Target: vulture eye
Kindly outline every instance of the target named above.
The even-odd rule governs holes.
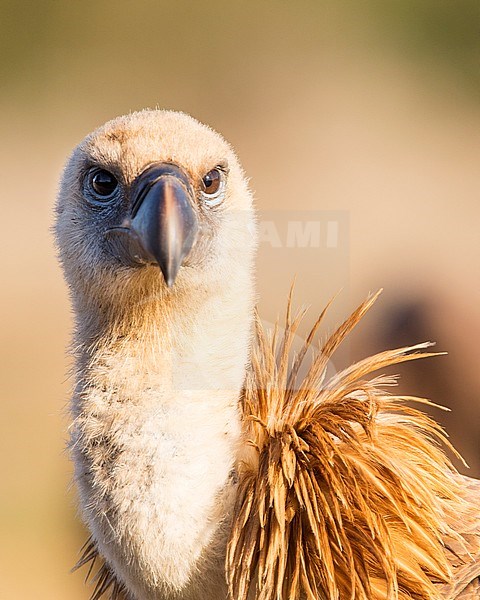
[[[103,200],[110,198],[116,190],[118,186],[118,182],[114,175],[103,169],[96,169],[89,174],[88,181],[89,186],[98,199]]]
[[[208,172],[202,179],[202,187],[201,194],[204,201],[210,207],[219,205],[222,202],[225,190],[225,172],[220,167],[216,167]]]

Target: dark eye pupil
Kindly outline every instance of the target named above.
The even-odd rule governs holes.
[[[221,175],[218,169],[213,169],[207,173],[202,180],[204,185],[205,191],[208,194],[213,194],[217,192],[220,186],[221,179]]]
[[[118,183],[116,179],[112,174],[105,170],[97,170],[93,175],[91,179],[91,184],[94,191],[99,195],[104,197],[109,196],[114,192],[117,187]]]

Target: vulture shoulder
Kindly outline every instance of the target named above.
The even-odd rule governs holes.
[[[326,380],[327,365],[333,353],[376,300],[376,295],[368,299],[318,348],[305,376],[300,369],[327,309],[323,311],[299,352],[292,357],[292,343],[304,313],[292,318],[289,300],[284,334],[264,331],[257,317],[256,337],[242,399],[245,445],[238,466],[238,492],[226,557],[226,574],[231,600],[441,600],[480,600],[480,481],[459,475],[442,448],[457,455],[440,426],[411,403],[431,404],[425,399],[395,395],[385,390],[397,382],[392,376],[368,377],[374,372],[402,362],[433,356],[428,343],[388,351],[363,359]],[[104,563],[94,576],[95,584],[92,600],[126,598],[123,589]],[[98,556],[93,541],[88,542],[78,566],[90,564],[89,575]]]

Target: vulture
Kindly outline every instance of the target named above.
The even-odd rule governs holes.
[[[59,256],[71,296],[75,321],[72,349],[75,378],[71,403],[70,449],[82,518],[91,532],[76,567],[86,566],[93,581],[92,600],[415,600],[480,598],[480,482],[458,474],[449,457],[453,451],[442,428],[417,407],[430,401],[392,392],[396,378],[382,373],[387,366],[433,355],[428,343],[386,351],[364,359],[327,378],[329,358],[376,300],[372,295],[320,343],[318,333],[326,309],[319,316],[301,348],[294,351],[293,342],[305,312],[294,312],[289,295],[284,326],[265,332],[255,309],[256,214],[246,177],[231,146],[211,128],[180,112],[146,109],[114,119],[87,136],[72,153],[65,168],[57,201],[55,232]]]

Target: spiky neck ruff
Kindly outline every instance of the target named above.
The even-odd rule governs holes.
[[[440,446],[451,447],[441,428],[424,413],[404,403],[409,400],[428,401],[388,394],[384,388],[395,384],[395,378],[382,376],[370,380],[365,376],[394,364],[428,356],[428,343],[384,352],[360,361],[325,381],[326,366],[332,354],[373,303],[374,296],[359,307],[327,340],[317,353],[305,378],[299,378],[299,368],[324,314],[320,316],[300,353],[290,362],[292,342],[302,316],[292,319],[289,304],[283,340],[275,334],[268,336],[257,322],[257,341],[246,383],[243,406],[244,429],[251,451],[238,465],[239,487],[227,558],[230,598],[265,600],[430,600],[479,597],[478,579],[480,573],[478,532],[480,525],[478,506],[479,481],[461,479]]]
[[[213,290],[178,285],[173,292],[135,283],[131,289],[149,291],[133,301],[127,289],[117,310],[102,304],[85,306],[77,299],[77,385],[73,400],[74,421],[71,431],[71,444],[83,515],[92,532],[94,544],[114,572],[119,584],[124,584],[137,598],[224,598],[226,593],[224,567],[226,527],[234,503],[230,478],[241,430],[238,403],[250,341],[253,296],[247,275],[239,271],[246,293],[239,298],[232,285],[224,282]],[[144,277],[159,277],[158,268]]]

